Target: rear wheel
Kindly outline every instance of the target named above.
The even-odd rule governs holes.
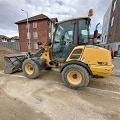
[[[69,88],[76,89],[82,89],[88,85],[90,78],[89,74],[85,68],[79,65],[73,64],[67,66],[63,69],[62,73],[62,77],[63,81]]]
[[[38,66],[36,62],[30,59],[25,60],[23,63],[23,67],[22,65],[23,72],[25,76],[31,79],[37,78],[40,74],[40,71]]]

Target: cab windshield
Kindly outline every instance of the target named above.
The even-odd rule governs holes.
[[[52,55],[55,60],[64,61],[65,61],[65,60],[68,56],[75,46],[75,36],[77,39],[76,38],[78,45],[85,44],[87,44],[88,43],[89,29],[88,30],[89,26],[87,20],[88,19],[79,19],[81,20],[77,20],[76,24],[74,21],[68,21],[58,24],[56,30],[54,34],[53,45]],[[78,35],[76,36],[75,32],[77,32]]]
[[[83,45],[84,44],[88,44],[89,40],[89,23],[90,25],[89,21],[90,23],[89,19],[81,19],[79,20],[78,21],[78,36],[79,40],[78,38],[78,44],[81,45],[82,44]]]

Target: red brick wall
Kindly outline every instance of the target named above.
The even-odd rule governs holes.
[[[118,42],[120,42],[120,0],[117,0],[115,11],[114,9],[114,12],[113,9],[114,3],[116,0],[113,0],[112,5],[111,15],[110,20],[109,30],[109,34],[108,35],[110,36],[110,40],[108,36],[108,40],[107,43]],[[112,27],[111,25],[111,21],[114,16],[114,22]]]
[[[32,47],[31,51],[34,52],[39,50],[35,50],[34,47],[34,42],[38,42],[39,41],[43,43],[44,45],[49,39],[49,32],[50,30],[48,24],[48,19],[44,19],[46,20],[41,20],[37,21],[29,22],[30,26],[30,30],[29,28],[31,36],[30,42],[31,40],[31,47]],[[21,47],[21,51],[28,51],[28,45],[27,32],[26,23],[22,23],[18,25],[19,32],[19,36]],[[33,34],[33,32],[37,32],[38,34],[38,38],[36,39],[34,39]],[[33,22],[37,22],[37,28],[33,28]]]
[[[115,36],[115,42],[120,42],[120,0],[118,5],[119,5],[118,9],[119,8],[117,20],[116,32],[115,30],[116,33]]]

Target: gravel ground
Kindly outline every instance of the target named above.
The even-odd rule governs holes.
[[[73,90],[68,88],[63,84],[60,73],[56,71],[52,70],[50,71],[43,71],[38,79],[32,80],[28,79],[24,77],[22,72],[10,75],[5,75],[1,70],[0,77],[0,116],[1,120],[24,120],[22,119],[31,120],[84,120],[120,120],[120,77],[116,76],[111,76],[105,79],[104,78],[98,79],[92,79],[87,87],[83,90]]]

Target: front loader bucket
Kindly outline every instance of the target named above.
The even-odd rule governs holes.
[[[5,68],[4,69],[4,73],[9,74],[19,71],[23,70],[22,69],[22,65],[24,61],[26,58],[26,54],[10,54],[12,55],[8,55],[4,56],[4,58],[6,62]]]
[[[16,72],[14,70],[15,66],[11,63],[6,63],[4,70],[4,73],[9,74],[14,73],[12,72]]]

